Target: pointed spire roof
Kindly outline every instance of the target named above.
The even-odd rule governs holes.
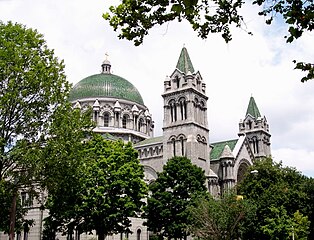
[[[186,74],[190,71],[192,73],[194,73],[194,69],[190,58],[186,48],[184,47],[183,47],[180,54],[176,67],[177,69]]]
[[[246,114],[246,117],[249,113],[252,117],[258,118],[262,116],[261,115],[254,99],[252,95],[250,98],[250,99]]]
[[[221,158],[234,158],[234,157],[230,148],[227,144],[226,146],[225,144],[224,149],[220,157]]]

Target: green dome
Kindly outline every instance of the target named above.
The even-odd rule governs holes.
[[[138,91],[130,82],[123,78],[113,74],[107,73],[102,73],[98,74],[92,75],[82,80],[76,84],[70,92],[69,99],[71,101],[73,101],[85,98],[98,98],[105,97],[123,99],[135,102],[144,105],[143,99]]]

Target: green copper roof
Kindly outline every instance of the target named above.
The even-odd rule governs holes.
[[[219,159],[223,151],[225,146],[228,145],[233,152],[233,148],[234,149],[238,140],[239,139],[235,139],[233,140],[229,140],[220,142],[212,143],[213,149],[211,150],[210,157],[211,160]]]
[[[99,74],[95,74],[83,79],[74,86],[70,93],[69,98],[70,101],[78,100],[84,98],[88,98],[107,97],[114,98],[123,99],[135,102],[144,105],[143,99],[138,91],[130,82],[123,78],[113,74],[107,73],[101,73]]]
[[[184,46],[181,51],[180,56],[177,63],[176,68],[182,72],[186,74],[187,74],[189,70],[192,73],[194,73],[194,69],[188,53],[186,48]]]
[[[159,137],[149,138],[135,144],[136,147],[143,146],[143,145],[152,144],[159,143],[163,141],[163,136],[157,136]]]
[[[252,117],[256,118],[261,117],[261,115],[255,101],[253,97],[251,96],[247,110],[246,115],[246,117],[249,113]]]

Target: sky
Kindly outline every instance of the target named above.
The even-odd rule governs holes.
[[[257,15],[258,8],[247,5],[242,9],[245,25],[240,29],[232,28],[233,40],[227,45],[219,34],[210,34],[206,40],[201,40],[186,22],[174,22],[153,28],[146,37],[143,44],[137,47],[127,40],[119,40],[116,33],[102,17],[110,5],[117,5],[120,1],[96,0],[0,0],[0,21],[11,21],[21,23],[43,34],[49,48],[55,49],[55,55],[64,60],[66,66],[65,70],[69,82],[75,84],[82,79],[90,75],[100,73],[100,66],[107,52],[112,66],[112,72],[130,81],[140,92],[155,122],[155,136],[162,135],[163,107],[163,80],[174,71],[182,46],[186,46],[195,70],[199,70],[206,84],[206,93],[209,98],[207,105],[210,134],[208,139],[213,142],[237,138],[239,121],[244,118],[250,97],[253,96],[262,115],[266,117],[270,127],[272,156],[275,161],[282,161],[285,166],[294,167],[306,175],[314,178],[314,80],[301,84],[302,71],[294,70],[293,60],[314,62],[314,33],[305,33],[303,37],[290,44],[286,43],[283,37],[287,32],[287,28],[279,18],[273,26],[265,26],[263,17]],[[253,32],[253,36],[247,35],[249,31]]]

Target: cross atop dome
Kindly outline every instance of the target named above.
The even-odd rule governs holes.
[[[111,72],[111,64],[109,60],[108,59],[109,54],[106,52],[105,55],[105,59],[102,64],[101,66],[102,68],[102,73],[105,74],[110,74]]]

